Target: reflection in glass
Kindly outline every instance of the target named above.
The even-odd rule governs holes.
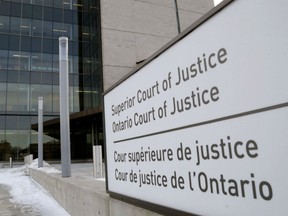
[[[1,91],[0,98],[0,111],[5,111],[6,109],[6,83],[0,83],[0,93]],[[0,122],[0,124],[4,123],[2,122]],[[1,121],[1,118],[0,120]]]
[[[8,53],[8,51],[6,50],[0,50],[0,69],[6,69],[7,67]]]
[[[10,17],[6,16],[0,16],[0,32],[3,33],[9,33],[9,29]]]

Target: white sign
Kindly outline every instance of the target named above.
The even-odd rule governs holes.
[[[189,213],[204,215],[287,215],[288,209],[286,203],[288,192],[287,178],[288,150],[288,63],[288,26],[286,22],[288,18],[288,5],[286,0],[271,1],[255,0],[236,0],[172,46],[123,82],[104,95],[106,150],[108,189],[111,192]]]

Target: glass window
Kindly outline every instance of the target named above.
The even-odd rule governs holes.
[[[21,51],[23,51],[27,52],[31,50],[31,37],[22,36],[21,39]]]
[[[6,129],[9,130],[13,130],[13,129],[15,130],[16,129],[17,131],[18,127],[18,116],[6,116]]]
[[[19,3],[12,3],[11,6],[11,16],[15,16],[20,17],[21,15],[21,4]],[[2,5],[1,6],[2,8]]]
[[[20,60],[20,52],[16,51],[10,51],[9,54],[9,58],[8,69],[17,70],[21,69],[19,68]]]
[[[33,0],[33,4],[36,5],[42,5],[40,6],[44,5],[44,2],[45,0],[37,0]],[[45,1],[53,1],[51,0],[47,0]]]
[[[62,0],[63,2],[62,1],[63,7],[63,8],[68,9],[72,9],[72,1],[70,0]]]
[[[18,84],[12,83],[8,83],[7,86],[7,111],[18,111]],[[14,127],[9,127],[6,129],[11,129]],[[10,121],[9,123],[11,123]]]
[[[91,59],[89,58],[85,58],[87,57],[83,58],[83,73],[86,74],[91,74]]]
[[[0,48],[0,69],[6,69],[7,67],[8,54],[8,50],[1,50]],[[1,41],[1,34],[0,36],[0,43]]]
[[[19,83],[30,83],[30,72],[28,71],[20,71],[19,74]]]
[[[75,25],[74,23],[73,27],[72,32],[73,30],[73,40],[78,41],[78,29],[79,31],[78,25]]]
[[[81,0],[73,0],[73,10],[75,10],[82,11],[83,9],[83,4]]]
[[[53,54],[53,71],[55,72],[59,72],[59,55],[55,54]]]
[[[53,74],[51,73],[42,73],[42,84],[48,84],[52,85],[53,83]]]
[[[72,36],[72,24],[55,23],[54,22],[53,29],[53,36],[54,38],[58,38],[62,36],[65,36],[69,38],[70,41],[73,37]]]
[[[5,132],[1,130],[5,130],[5,116],[0,116],[0,131],[1,129],[0,133],[0,142],[4,141],[3,140],[3,136],[2,138],[1,135],[5,134],[3,133]]]
[[[79,94],[79,87],[75,86],[74,87],[70,87],[70,111],[73,112],[79,112],[80,110]]]
[[[73,69],[72,73],[79,73],[78,69],[79,70],[78,64],[79,66],[78,56],[74,56],[73,59]]]
[[[29,111],[29,105],[30,89],[28,84],[19,84],[18,87],[18,110],[21,111]]]
[[[0,92],[1,90],[0,99],[0,111],[5,111],[6,109],[6,83],[0,83]],[[0,123],[1,125],[1,120]]]
[[[20,27],[21,35],[25,35],[30,36],[31,34],[31,20],[29,19],[22,19],[22,21]]]
[[[79,86],[79,74],[74,74],[73,77],[73,83],[74,81],[73,85],[75,86]]]
[[[32,18],[32,5],[30,4],[23,4],[22,15],[22,17],[27,18]]]
[[[54,7],[59,8],[63,8],[63,1],[61,0],[54,0]]]
[[[52,72],[53,68],[52,70],[52,54],[44,54],[46,53],[42,54],[42,71],[47,72]]]
[[[13,34],[20,34],[20,31],[21,19],[16,17],[11,17],[10,26],[10,33]]]
[[[44,20],[52,21],[53,19],[53,8],[49,7],[44,7]],[[52,0],[48,0],[46,1],[51,1],[52,3]]]
[[[4,35],[0,34],[0,49],[7,49],[10,47],[8,46],[9,44],[8,45],[9,37],[8,35]]]
[[[32,44],[31,51],[34,52],[41,52],[42,48],[41,50],[42,40],[42,38],[33,37],[32,40]]]
[[[64,21],[65,23],[69,23],[72,24],[73,22],[73,11],[71,10],[64,10]]]
[[[32,81],[29,81],[33,84],[41,84],[41,73],[39,72],[31,72],[31,76],[30,80]]]
[[[30,111],[33,112],[38,112],[38,97],[43,96],[42,94],[41,85],[37,84],[31,84],[31,93],[30,100],[31,98],[30,107]]]
[[[52,72],[52,54],[36,53],[32,53],[31,64],[31,69],[34,71],[51,72]]]
[[[53,73],[53,84],[55,85],[59,85],[59,73]]]
[[[52,38],[53,36],[52,31],[53,33],[52,28],[52,22],[46,21],[44,21],[43,24],[43,37]]]
[[[59,100],[60,102],[59,97],[59,86],[53,86],[53,112],[55,113],[59,113],[60,111],[60,105]]]
[[[52,112],[52,97],[53,99],[52,85],[42,85],[41,94],[43,97],[44,102],[43,103],[43,112]]]
[[[44,6],[51,7],[53,7],[53,0],[43,0],[44,2]]]
[[[12,50],[19,50],[20,46],[19,48],[20,44],[20,35],[10,35],[9,42],[9,49]]]
[[[32,23],[32,36],[35,36],[42,37],[42,21],[40,20],[33,20]]]
[[[42,7],[40,6],[34,5],[32,6],[33,10],[33,19],[42,19]]]
[[[15,70],[29,70],[30,66],[29,61],[30,63],[30,57],[28,52],[10,51],[9,54],[9,58],[8,69]]]
[[[54,39],[53,42],[53,53],[58,54],[59,52],[59,42],[58,38],[56,39]]]
[[[53,21],[56,22],[62,22],[62,9],[54,8],[53,11]]]
[[[28,152],[29,145],[31,144],[30,139],[30,130],[18,130],[17,139],[17,147],[13,152],[12,150],[13,154],[14,160],[19,161],[23,161],[24,157]],[[19,118],[19,128],[20,126],[20,122],[21,120],[19,116]]]
[[[31,127],[30,118],[31,120],[30,116],[19,116],[19,129],[30,129]]]
[[[7,74],[8,83],[9,82],[14,83],[18,83],[18,71],[9,70]]]
[[[1,85],[0,83],[1,86],[2,84],[7,82],[7,71],[5,70],[0,70],[0,81]]]
[[[30,53],[26,52],[21,52],[20,57],[20,70],[30,70],[30,60],[31,62],[30,57]]]
[[[52,50],[53,46],[53,43],[52,39],[43,39],[43,51],[42,49],[43,53],[52,53],[53,49]]]
[[[9,33],[9,29],[10,17],[6,16],[0,16],[0,32],[5,33]]]
[[[5,15],[9,16],[10,15],[11,3],[12,2],[2,1],[1,2],[0,13],[1,15]]]

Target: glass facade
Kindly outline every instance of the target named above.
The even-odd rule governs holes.
[[[38,137],[37,130],[32,130],[31,125],[38,123],[38,97],[43,95],[44,101],[43,109],[44,113],[44,121],[59,118],[59,74],[58,37],[65,36],[69,38],[69,70],[70,112],[74,113],[84,111],[93,108],[101,107],[102,79],[101,52],[100,9],[98,0],[0,0],[0,128],[0,161],[7,161],[11,157],[15,160],[23,160],[23,156],[36,150]],[[60,150],[59,129],[57,128],[44,131],[44,161],[46,148],[47,159],[60,159]],[[76,154],[75,159],[87,157]]]

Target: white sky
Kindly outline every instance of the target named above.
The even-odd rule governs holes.
[[[31,208],[32,212],[29,212],[29,216],[34,216],[38,215],[45,216],[54,216],[58,215],[65,216],[70,216],[55,200],[52,196],[37,183],[24,173],[27,171],[25,166],[18,168],[0,169],[0,184],[7,185],[10,189],[10,193],[12,198],[11,201],[17,205],[23,206],[23,208],[27,207]],[[55,172],[52,167],[50,172]],[[35,163],[35,161],[31,164]]]

